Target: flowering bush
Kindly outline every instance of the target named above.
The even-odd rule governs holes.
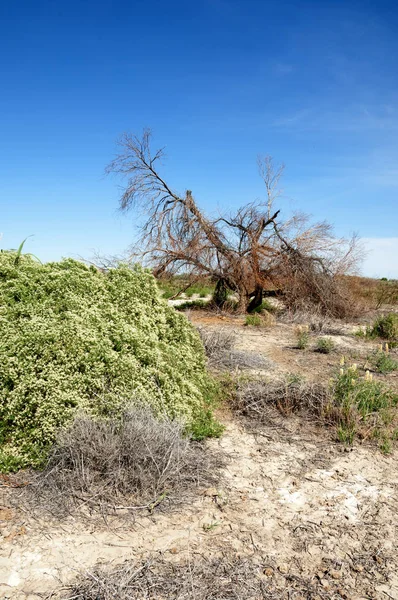
[[[27,256],[21,256],[17,264],[12,252],[0,253],[0,470],[12,470],[30,465],[40,465],[59,428],[69,423],[79,410],[101,417],[117,413],[130,403],[142,402],[151,406],[157,414],[182,418],[189,427],[209,413],[206,398],[214,385],[205,371],[206,360],[199,336],[184,316],[178,313],[160,298],[155,279],[146,269],[122,265],[105,273],[69,258],[57,263],[40,264]]]

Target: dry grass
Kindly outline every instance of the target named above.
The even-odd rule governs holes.
[[[215,365],[221,361],[226,352],[230,351],[234,346],[236,337],[234,332],[223,329],[212,329],[201,327],[197,327],[199,333],[207,356],[211,364]]]
[[[213,368],[222,370],[261,369],[269,369],[274,366],[272,362],[261,355],[235,349],[234,346],[236,337],[234,332],[223,329],[211,329],[203,327],[197,327],[205,349],[206,354],[209,359],[209,366]]]
[[[306,310],[289,310],[287,309],[280,314],[278,321],[287,324],[306,325],[311,333],[320,333],[328,335],[340,335],[343,331],[344,320],[336,319],[322,315],[314,306],[314,309],[307,308]]]
[[[61,595],[55,596],[61,600],[259,600],[301,600],[305,599],[336,600],[343,598],[364,597],[369,598],[369,582],[376,581],[380,583],[388,583],[392,555],[385,553],[378,548],[371,547],[362,553],[335,560],[324,558],[321,564],[313,564],[313,571],[305,572],[296,560],[279,569],[273,558],[266,556],[239,557],[231,551],[225,550],[222,555],[207,559],[201,555],[194,555],[191,559],[172,562],[160,555],[143,562],[126,562],[118,566],[100,565],[82,575]]]
[[[284,378],[278,380],[266,381],[262,380],[241,382],[238,386],[236,394],[233,400],[233,408],[243,415],[253,418],[259,423],[267,422],[270,408],[276,408],[286,416],[296,412],[304,411],[319,416],[325,413],[331,402],[331,395],[328,387],[321,384],[307,382],[299,378]]]
[[[233,409],[240,414],[249,418],[254,425],[268,424],[273,418],[275,409],[285,416],[297,413],[307,415],[321,426],[333,427],[337,439],[346,444],[352,444],[355,439],[367,440],[377,444],[383,453],[389,454],[393,444],[398,438],[398,414],[396,408],[398,404],[398,395],[390,388],[377,381],[373,381],[372,376],[367,372],[365,376],[361,377],[355,365],[347,368],[343,366],[338,373],[326,384],[312,383],[296,377],[270,381],[263,380],[243,381],[237,385],[235,396],[231,400]]]
[[[272,560],[266,557],[239,558],[226,552],[222,557],[207,559],[199,557],[192,561],[184,561],[173,563],[160,557],[141,563],[127,562],[118,567],[99,566],[91,572],[84,575],[62,596],[60,600],[223,600],[298,600],[302,598],[317,598],[324,600],[342,597],[338,592],[341,583],[331,581],[328,592],[324,588],[318,576],[301,576],[297,573],[279,574]]]
[[[24,489],[24,499],[29,505],[46,510],[57,516],[62,516],[82,507],[106,514],[128,509],[133,512],[142,509],[152,510],[161,503],[180,501],[194,486],[214,484],[221,461],[217,454],[208,452],[203,444],[193,442],[184,436],[183,424],[167,419],[158,421],[148,409],[141,408],[126,412],[121,419],[97,421],[87,416],[78,417],[69,429],[60,434],[46,467],[42,472],[32,475],[30,485]]]

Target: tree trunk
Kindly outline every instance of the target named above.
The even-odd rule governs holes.
[[[216,306],[221,309],[222,309],[226,302],[228,295],[227,287],[224,279],[219,279],[216,284],[215,289],[213,296],[213,301]]]
[[[250,312],[249,313],[253,311],[260,306],[261,306],[263,299],[263,288],[257,285],[253,296],[247,307],[247,312]]]
[[[245,289],[241,291],[239,291],[238,296],[238,302],[236,311],[242,314],[247,312],[247,308],[249,299]]]

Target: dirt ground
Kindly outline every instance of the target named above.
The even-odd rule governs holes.
[[[274,592],[274,599],[398,599],[398,490],[397,449],[387,457],[374,447],[357,444],[351,449],[339,444],[329,432],[320,432],[314,424],[296,416],[287,419],[276,413],[270,413],[269,422],[259,428],[235,417],[226,408],[220,416],[227,429],[220,439],[207,441],[210,448],[216,448],[227,457],[217,488],[199,489],[193,502],[170,512],[139,515],[135,521],[119,519],[105,523],[97,519],[89,522],[71,516],[61,522],[26,513],[10,504],[10,494],[16,496],[19,490],[10,488],[7,478],[0,479],[0,599],[62,598],[62,589],[80,572],[89,572],[97,562],[111,562],[115,565],[127,559],[138,560],[161,553],[166,560],[176,561],[197,556],[213,557],[227,552],[232,555],[248,557],[254,561]],[[267,376],[282,372],[300,373],[311,379],[325,379],[334,371],[342,353],[366,368],[366,358],[373,346],[352,334],[359,324],[341,326],[330,335],[335,341],[336,351],[328,355],[294,349],[294,325],[279,323],[267,329],[244,327],[242,319],[216,316],[192,311],[190,320],[205,327],[219,327],[234,329],[236,336],[236,348],[261,355],[268,359]],[[391,374],[384,377],[394,386],[398,380]]]

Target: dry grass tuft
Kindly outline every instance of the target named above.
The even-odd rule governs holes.
[[[203,328],[205,327],[197,327],[199,333],[207,356],[211,364],[215,365],[221,361],[226,352],[230,351],[234,346],[236,337],[234,332],[219,328],[215,329]]]
[[[299,378],[286,378],[277,380],[267,381],[262,380],[242,382],[238,387],[233,403],[233,408],[243,415],[253,418],[259,423],[267,422],[270,408],[277,408],[283,415],[289,415],[295,412],[305,411],[314,415],[324,415],[331,403],[331,395],[328,387],[321,384],[307,382]]]
[[[147,408],[136,408],[124,414],[121,419],[98,421],[86,416],[77,417],[71,427],[60,434],[45,469],[32,477],[31,483],[24,491],[24,499],[32,506],[47,510],[59,517],[83,507],[106,514],[128,509],[132,511],[147,509],[151,511],[162,502],[168,501],[177,502],[195,486],[215,484],[221,459],[214,451],[208,452],[203,444],[193,442],[184,435],[183,425],[166,418],[160,422]]]
[[[221,370],[226,369],[230,370],[251,369],[271,369],[274,365],[270,360],[260,355],[241,350],[234,349],[234,346],[236,337],[234,332],[223,329],[210,329],[202,327],[197,327],[208,358],[210,367]]]

